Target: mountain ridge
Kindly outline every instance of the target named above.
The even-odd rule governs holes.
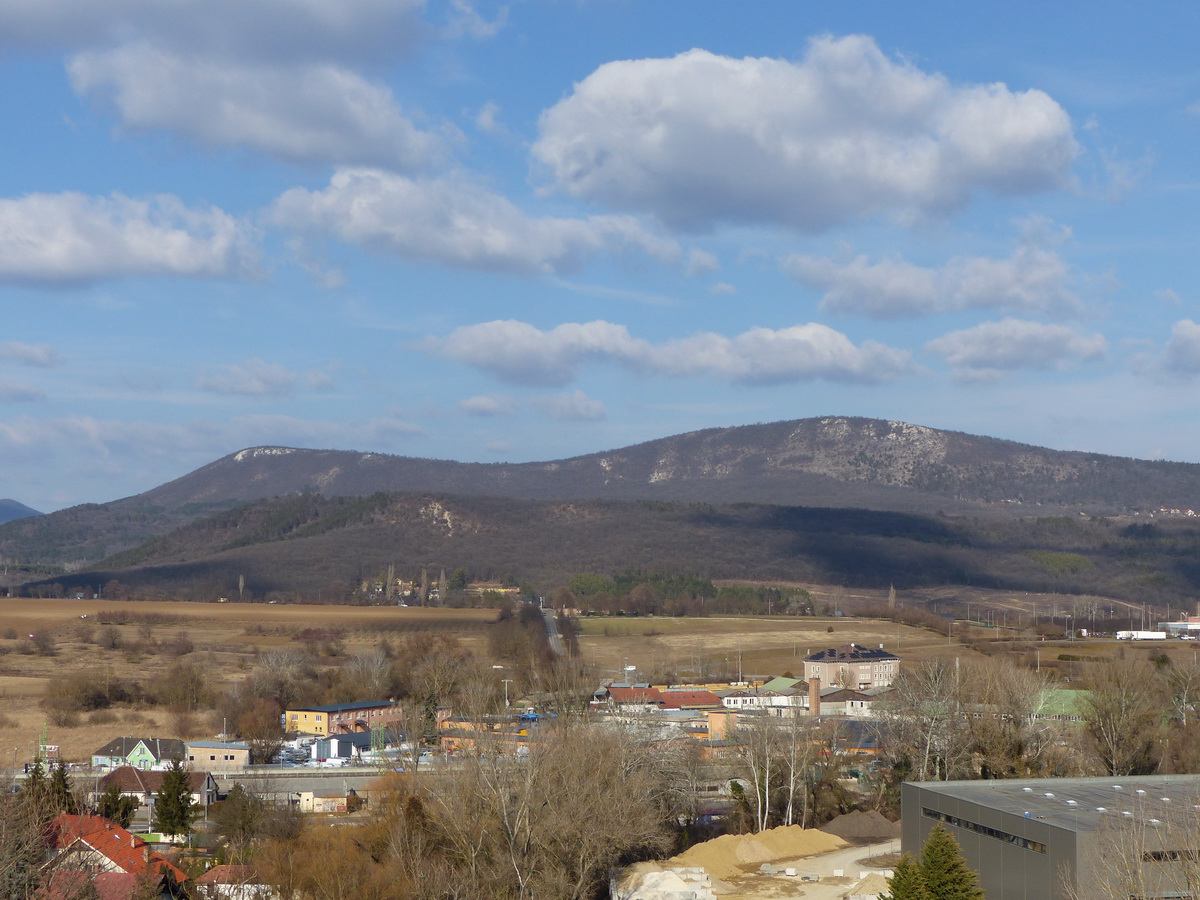
[[[308,493],[326,496],[365,496],[379,492],[425,491],[534,500],[602,499],[721,503],[739,502],[962,515],[1044,515],[1063,513],[1101,515],[1154,511],[1163,506],[1184,510],[1200,508],[1200,464],[1140,460],[1078,451],[1063,451],[890,420],[829,416],[705,429],[564,459],[522,463],[467,463],[365,452],[267,446],[244,448],[144,493],[105,504],[89,504],[0,526],[0,556],[34,563],[76,566],[104,558],[203,517],[266,498]]]
[[[15,500],[11,499],[0,499],[0,524],[2,524],[24,518],[39,516],[44,514]]]

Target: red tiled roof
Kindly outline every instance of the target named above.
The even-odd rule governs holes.
[[[612,701],[619,704],[624,703],[653,704],[663,705],[665,701],[660,691],[655,688],[609,687],[608,692]]]
[[[116,784],[122,793],[154,794],[161,788],[166,772],[160,771],[145,771],[129,766],[120,766],[112,771],[99,780],[99,789],[103,790],[112,784]],[[209,773],[197,771],[187,771],[188,784],[194,794],[203,791]]]
[[[156,852],[146,842],[110,820],[99,816],[60,814],[51,824],[51,844],[57,850],[64,851],[80,845],[90,848],[110,861],[123,872],[136,875],[148,871],[162,875],[168,874],[178,882],[188,881],[187,875]]]
[[[704,690],[694,691],[669,690],[660,692],[667,709],[699,708],[708,707],[719,707],[723,704],[718,696],[710,691]]]
[[[95,889],[96,900],[129,900],[138,886],[138,875],[111,873],[92,873],[76,870],[60,870],[52,873],[47,885],[39,890],[36,896],[39,900],[73,900],[86,895],[84,885],[90,880]]]

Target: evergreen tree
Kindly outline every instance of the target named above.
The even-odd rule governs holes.
[[[46,788],[46,781],[45,770],[40,753],[35,759],[33,764],[28,770],[25,785],[25,789],[29,792],[31,796],[40,797]]]
[[[61,761],[56,765],[51,765],[50,776],[46,789],[47,798],[46,800],[47,812],[54,814],[63,813],[74,814],[78,812],[78,806],[75,799],[65,765]]]
[[[171,837],[186,836],[190,834],[195,812],[187,771],[180,759],[173,759],[169,769],[165,772],[162,784],[156,795],[154,810],[154,826],[158,831]]]
[[[894,868],[893,875],[889,881],[889,893],[882,896],[880,900],[931,900],[921,869],[916,860],[906,854],[901,859]]]
[[[954,837],[939,824],[933,828],[923,846],[919,866],[930,900],[983,900],[985,894],[978,888],[978,875],[967,867],[959,846]]]
[[[133,814],[139,805],[138,800],[133,797],[122,795],[118,786],[114,783],[108,785],[100,797],[97,804],[97,812],[101,816],[115,822],[123,827],[128,828],[132,820]]]

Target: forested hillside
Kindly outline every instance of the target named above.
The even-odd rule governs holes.
[[[347,602],[364,581],[378,581],[392,565],[400,578],[460,569],[475,580],[507,578],[530,582],[547,592],[580,572],[614,573],[637,569],[649,572],[690,573],[709,579],[747,578],[883,588],[955,585],[1110,596],[1137,602],[1178,603],[1193,597],[1200,583],[1200,523],[1183,520],[1155,524],[1059,517],[1035,519],[972,519],[907,513],[747,504],[722,505],[655,501],[539,501],[489,497],[381,493],[363,498],[325,498],[315,493],[248,504],[199,521],[106,560],[102,566],[31,585],[32,592],[94,591],[115,580],[127,588],[150,588],[200,600],[237,593],[241,578],[248,595]]]

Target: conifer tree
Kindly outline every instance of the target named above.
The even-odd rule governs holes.
[[[931,900],[921,869],[916,860],[906,854],[901,859],[894,868],[892,877],[889,881],[889,892],[881,897],[881,900]]]
[[[134,811],[138,808],[139,804],[136,798],[122,794],[116,783],[110,783],[98,800],[97,805],[98,814],[126,828],[130,825]]]
[[[46,788],[46,783],[45,770],[40,753],[35,758],[33,765],[28,769],[25,785],[25,789],[29,791],[31,795],[39,797]]]
[[[61,761],[56,765],[51,765],[50,776],[46,789],[47,799],[46,798],[47,811],[53,814],[64,813],[74,814],[78,812],[78,807],[71,786],[65,765]]]
[[[923,846],[919,865],[929,900],[983,900],[984,892],[978,888],[978,875],[967,866],[957,842],[954,837],[939,824],[933,828]]]
[[[185,836],[191,833],[191,827],[195,813],[187,771],[179,759],[173,759],[169,769],[165,772],[162,784],[156,795],[154,810],[154,827],[159,831],[171,837]]]

